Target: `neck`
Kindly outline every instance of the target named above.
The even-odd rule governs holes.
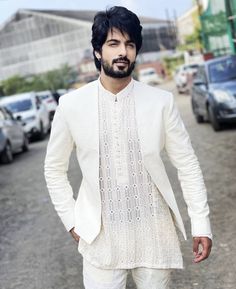
[[[123,89],[129,84],[131,80],[131,76],[130,76],[123,78],[113,78],[108,76],[101,72],[100,79],[101,82],[104,88],[114,94],[116,94],[120,92]]]

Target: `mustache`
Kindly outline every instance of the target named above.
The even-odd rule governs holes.
[[[126,57],[118,57],[120,58],[113,59],[112,64],[119,62],[128,62],[126,63],[130,64],[130,62],[128,58]]]

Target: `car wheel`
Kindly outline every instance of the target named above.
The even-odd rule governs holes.
[[[7,164],[11,163],[13,160],[13,155],[11,146],[9,142],[7,142],[5,147],[1,155],[1,159],[0,157],[2,163]]]
[[[217,119],[213,109],[212,106],[209,106],[208,109],[208,113],[209,119],[213,128],[215,131],[219,131],[221,130],[221,126],[218,120]]]
[[[24,135],[24,141],[22,146],[22,150],[23,152],[27,152],[29,149],[29,140],[27,136],[28,135]]]
[[[204,122],[204,117],[198,114],[195,115],[196,120],[197,124],[198,122],[199,124]]]
[[[199,123],[203,123],[204,121],[204,117],[198,113],[198,111],[195,103],[192,101],[192,109],[195,116],[196,122]]]

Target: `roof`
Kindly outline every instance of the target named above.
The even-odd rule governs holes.
[[[97,10],[51,10],[40,10],[26,9],[22,9],[25,11],[29,11],[27,12],[33,11],[31,12],[42,13],[57,16],[80,20],[84,21],[93,22],[94,17],[97,12],[100,12]],[[170,21],[166,20],[153,18],[140,16],[139,18],[142,24],[155,23],[167,23]]]
[[[236,55],[230,55],[232,54],[228,55],[227,55],[213,58],[208,60],[204,62],[206,65],[210,65],[210,64],[219,62],[223,60],[223,61],[231,58],[236,58]]]
[[[34,95],[34,93],[32,92],[25,92],[27,93],[23,93],[10,96],[6,96],[0,99],[0,104],[6,104],[20,100],[28,99],[33,97]]]

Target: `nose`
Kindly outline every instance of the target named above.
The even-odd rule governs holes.
[[[124,44],[120,46],[119,57],[123,57],[127,55],[127,53],[126,44],[125,46]]]

